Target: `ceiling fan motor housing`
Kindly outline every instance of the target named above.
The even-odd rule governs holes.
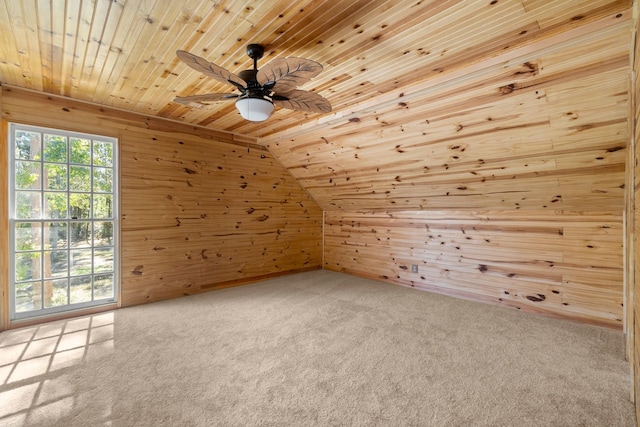
[[[258,70],[252,69],[254,70],[248,69],[250,70],[245,70],[238,73],[238,76],[246,82],[247,82],[248,86],[252,84],[259,86],[256,77]]]
[[[258,70],[245,70],[238,73],[238,76],[244,80],[247,84],[246,90],[244,91],[243,96],[255,98],[263,98],[270,95],[270,90],[262,85],[259,84],[256,77]]]

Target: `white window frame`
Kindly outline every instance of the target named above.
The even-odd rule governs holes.
[[[9,163],[8,167],[9,201],[8,205],[9,229],[9,256],[10,320],[20,320],[50,315],[117,303],[119,294],[120,279],[119,270],[119,237],[120,233],[119,210],[119,190],[118,139],[101,135],[75,132],[46,127],[10,123],[8,139]],[[79,138],[113,143],[112,176],[112,218],[108,220],[113,222],[112,242],[113,252],[113,296],[109,298],[94,299],[94,293],[93,277],[109,273],[94,271],[94,256],[91,262],[92,270],[90,274],[71,275],[71,260],[67,258],[67,277],[69,281],[67,288],[67,304],[53,307],[44,307],[44,278],[38,278],[42,284],[40,293],[42,300],[39,309],[20,312],[16,312],[16,237],[15,232],[17,223],[26,222],[34,223],[41,222],[41,231],[45,223],[58,222],[65,222],[69,225],[74,221],[91,223],[93,228],[94,222],[103,222],[106,218],[95,218],[93,210],[93,194],[106,194],[97,192],[93,187],[94,167],[104,167],[94,165],[91,160],[91,190],[87,192],[91,198],[91,215],[87,218],[73,219],[69,210],[69,194],[76,193],[68,186],[64,192],[67,196],[67,218],[53,219],[44,218],[44,197],[40,197],[40,218],[16,219],[16,194],[18,190],[15,183],[16,163],[15,151],[16,147],[15,138],[15,130],[42,133],[41,144],[40,177],[42,181],[44,160],[41,155],[44,151],[44,134],[51,134],[72,138]],[[73,277],[88,277],[92,279],[91,301],[72,303],[70,297],[70,282]],[[71,162],[67,151],[67,184],[69,184],[69,167],[76,164]],[[42,182],[40,192],[41,196],[46,192]],[[70,227],[67,225],[67,238],[70,242]],[[92,241],[90,248],[93,252],[96,247]],[[44,257],[40,256],[41,267],[42,271]],[[41,254],[45,251],[43,244],[39,250]],[[93,160],[93,144],[91,144],[91,156]],[[71,255],[72,249],[68,247],[67,252]]]

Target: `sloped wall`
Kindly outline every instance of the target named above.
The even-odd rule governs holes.
[[[526,310],[623,328],[623,223],[626,149],[628,141],[629,55],[632,12],[619,3],[620,11],[512,49],[508,47],[481,61],[462,64],[454,71],[425,70],[424,80],[408,88],[354,106],[352,110],[319,119],[315,128],[286,130],[265,138],[268,146],[325,210],[325,268],[520,308]],[[411,263],[419,266],[419,274],[410,273]]]
[[[125,112],[3,86],[1,101],[4,124],[9,121],[119,137],[120,160],[121,220],[121,303],[125,306],[190,294],[294,271],[321,268],[322,252],[322,211],[269,152],[256,145],[252,139]],[[7,289],[7,274],[3,266],[2,289]],[[7,242],[3,240],[0,252],[7,254]],[[6,228],[6,217],[1,221]]]

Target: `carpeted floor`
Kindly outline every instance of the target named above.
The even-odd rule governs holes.
[[[0,426],[325,426],[329,425],[442,426],[635,426],[633,407],[629,400],[628,366],[624,359],[622,333],[608,329],[531,315],[509,309],[442,296],[327,271],[313,271],[239,287],[96,315],[0,333]]]

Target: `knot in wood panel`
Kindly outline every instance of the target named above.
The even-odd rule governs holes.
[[[515,84],[511,84],[503,86],[502,85],[499,89],[499,92],[504,95],[512,93],[515,89]]]
[[[525,62],[519,70],[514,73],[514,75],[528,75],[535,76],[538,72],[538,67],[537,63]]]

